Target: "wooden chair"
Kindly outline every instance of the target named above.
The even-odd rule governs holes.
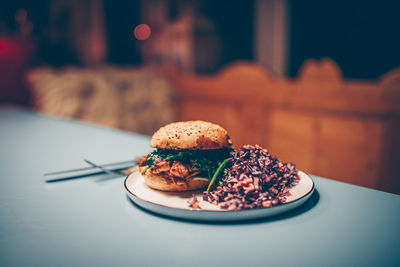
[[[185,74],[169,69],[168,73],[176,85],[176,104],[179,120],[202,119],[220,124],[228,130],[236,147],[246,144],[260,144],[282,160],[294,162],[301,169],[309,173],[332,178],[346,182],[396,193],[400,192],[400,68],[383,75],[378,81],[348,80],[343,79],[339,68],[332,60],[324,59],[320,61],[308,60],[302,67],[297,79],[276,78],[261,67],[250,63],[240,62],[228,66],[215,75],[207,76],[198,76]]]

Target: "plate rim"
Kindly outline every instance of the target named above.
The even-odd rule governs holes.
[[[142,201],[156,206],[173,210],[187,211],[191,212],[200,213],[212,213],[212,214],[229,212],[229,214],[244,212],[254,211],[261,210],[270,210],[281,207],[287,204],[293,204],[300,201],[309,196],[314,192],[315,188],[315,183],[311,176],[303,171],[299,170],[298,171],[306,175],[312,182],[312,186],[310,190],[304,195],[299,198],[292,201],[286,203],[282,203],[271,207],[258,207],[249,209],[233,210],[223,210],[225,209],[218,210],[200,209],[186,208],[172,207],[158,203],[143,199],[137,196],[137,195],[130,191],[127,185],[127,181],[132,174],[138,170],[138,169],[125,177],[124,182],[124,186],[127,193],[131,196]],[[158,190],[162,193],[163,191]],[[136,203],[135,204],[142,206]]]

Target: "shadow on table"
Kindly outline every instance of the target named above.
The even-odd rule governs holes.
[[[307,212],[317,205],[319,201],[320,196],[316,188],[313,193],[309,199],[305,203],[299,207],[295,209],[275,216],[257,219],[246,220],[234,221],[217,221],[219,222],[211,221],[204,221],[185,219],[168,216],[159,214],[145,209],[136,204],[127,197],[130,202],[137,208],[142,211],[156,216],[168,219],[173,220],[192,223],[214,225],[227,225],[246,224],[250,224],[265,223],[287,219],[292,218]]]

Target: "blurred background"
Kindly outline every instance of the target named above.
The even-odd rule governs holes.
[[[399,48],[400,4],[396,1],[383,1],[253,0],[245,1],[123,0],[38,0],[0,1],[0,104],[17,104],[51,115],[74,118],[101,125],[150,135],[161,126],[172,121],[201,119],[219,123],[229,131],[236,146],[259,143],[284,160],[295,162],[299,168],[311,173],[343,181],[400,194],[400,57]]]

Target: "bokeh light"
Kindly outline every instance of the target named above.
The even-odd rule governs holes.
[[[147,40],[151,35],[151,29],[149,25],[145,24],[139,24],[139,25],[135,27],[134,31],[134,35],[136,39],[141,40]]]

